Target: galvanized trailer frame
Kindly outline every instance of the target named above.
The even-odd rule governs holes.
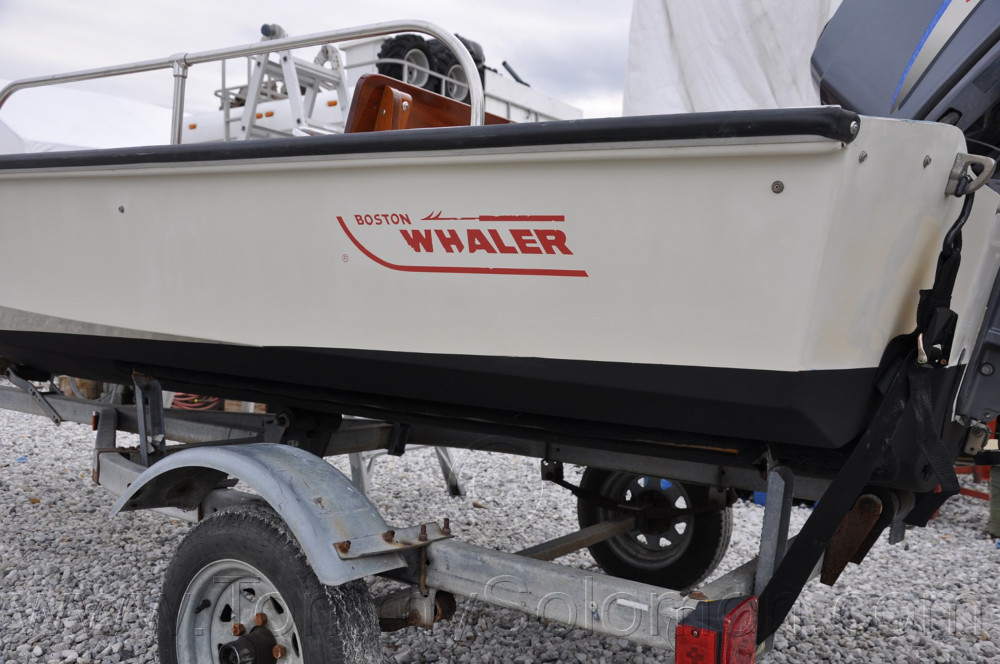
[[[362,491],[322,458],[298,447],[302,430],[289,415],[165,410],[140,397],[135,405],[92,401],[12,387],[0,387],[0,408],[47,416],[54,421],[86,423],[94,427],[93,480],[119,497],[112,511],[149,509],[192,522],[229,507],[253,501],[266,501],[293,530],[321,582],[335,586],[376,573],[414,586],[380,601],[384,627],[425,626],[448,616],[448,595],[462,596],[653,647],[673,649],[677,624],[701,603],[751,595],[765,586],[786,545],[794,477],[783,465],[770,468],[768,484],[750,483],[769,490],[759,556],[716,580],[683,592],[598,574],[548,561],[635,528],[638,513],[586,528],[512,554],[460,542],[453,536],[446,516],[441,523],[388,525]],[[347,419],[312,434],[326,439],[324,454],[330,455],[392,449],[398,425],[371,420]],[[410,443],[462,445],[466,441],[445,430],[427,427],[410,430]],[[553,448],[537,441],[502,438],[503,449],[544,458]],[[592,459],[610,467],[639,471],[630,456],[596,455]],[[139,434],[138,446],[119,443],[117,432]],[[693,466],[691,476],[700,477],[728,469]],[[156,386],[146,377],[137,377],[137,394]],[[230,488],[236,479],[253,488],[253,495]],[[550,469],[556,462],[545,458],[542,466]],[[807,495],[819,486],[806,482]],[[561,450],[571,456],[577,450]]]

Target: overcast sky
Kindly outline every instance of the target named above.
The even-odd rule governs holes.
[[[367,0],[352,2],[325,0],[0,0],[0,78],[9,80],[169,56],[176,53],[201,51],[258,41],[261,23],[280,23],[291,36],[388,20],[415,19],[429,20],[482,44],[489,65],[500,70],[506,59],[532,87],[582,108],[588,118],[620,114],[632,0],[421,0],[414,2]],[[168,73],[160,72],[129,81],[128,76],[96,89],[169,106],[171,80]]]

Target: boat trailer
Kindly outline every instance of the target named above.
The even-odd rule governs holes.
[[[94,428],[93,481],[119,496],[112,512],[148,509],[191,522],[201,522],[216,513],[252,506],[274,511],[294,535],[321,584],[335,587],[376,574],[410,585],[376,602],[383,631],[415,626],[428,628],[455,613],[455,596],[480,601],[667,651],[683,647],[697,653],[736,653],[746,661],[770,648],[770,636],[782,620],[759,614],[759,598],[776,585],[775,574],[790,563],[806,572],[790,583],[779,584],[785,598],[819,575],[831,586],[848,562],[858,563],[873,543],[867,535],[880,533],[886,522],[894,523],[892,542],[902,539],[902,518],[909,507],[870,493],[848,504],[835,537],[825,539],[820,555],[797,561],[786,555],[795,548],[788,534],[792,498],[836,493],[836,483],[805,477],[800,485],[790,468],[772,460],[764,472],[673,461],[671,476],[703,478],[709,474],[768,492],[758,556],[711,582],[675,590],[561,565],[549,561],[644,526],[646,521],[665,518],[652,507],[616,505],[618,516],[512,554],[461,542],[446,515],[437,522],[389,525],[357,485],[328,463],[322,456],[398,450],[400,425],[361,418],[331,418],[321,423],[289,413],[256,413],[163,409],[158,383],[147,376],[135,375],[135,404],[116,404],[48,393],[9,370],[6,375],[19,387],[0,387],[0,408],[48,416],[54,423],[77,422]],[[586,496],[586,492],[563,481],[560,457],[586,458],[589,451],[569,445],[499,435],[493,440],[438,427],[408,426],[405,445],[473,445],[540,457],[543,477]],[[601,456],[601,465],[626,471],[643,472],[628,455]],[[715,509],[726,509],[734,494],[719,490]],[[237,481],[252,489],[252,494],[233,488]],[[139,434],[122,442],[118,433]],[[761,635],[758,622],[770,630]]]

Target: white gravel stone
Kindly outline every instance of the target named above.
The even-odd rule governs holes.
[[[67,424],[57,428],[43,418],[0,410],[0,662],[156,662],[155,625],[159,588],[166,565],[190,525],[151,513],[126,513],[112,520],[107,517],[113,497],[89,479],[93,437],[89,427]],[[775,638],[775,649],[763,662],[991,662],[1000,656],[1000,552],[986,533],[988,510],[984,501],[960,496],[950,501],[928,528],[909,530],[905,546],[889,546],[883,537],[862,566],[849,566],[834,589],[812,581]],[[457,538],[510,552],[573,530],[576,522],[575,503],[566,491],[540,481],[537,460],[485,453],[455,453],[469,495],[455,499],[447,496],[436,459],[430,449],[409,451],[403,458],[382,457],[374,464],[372,498],[390,524],[402,526],[450,517]],[[507,610],[461,600],[455,618],[429,631],[405,630],[384,635],[385,659],[400,662],[604,662],[608,664],[672,662],[672,655]],[[730,570],[756,553],[763,510],[754,504],[736,504],[732,545],[718,573]],[[564,557],[560,562],[600,573],[586,551]],[[806,507],[793,510],[793,531],[810,515]],[[376,594],[391,586],[386,580],[371,581]],[[567,467],[568,480],[578,479],[580,469]],[[346,472],[346,459],[333,462]]]

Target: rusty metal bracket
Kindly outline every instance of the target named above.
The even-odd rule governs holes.
[[[821,571],[820,580],[824,585],[833,586],[849,562],[855,559],[857,553],[864,544],[883,511],[883,504],[880,498],[872,494],[864,494],[858,498],[853,507],[845,516],[828,544]]]
[[[442,527],[434,521],[407,528],[390,530],[353,539],[336,542],[334,548],[341,560],[352,560],[367,557],[422,548],[433,542],[453,537],[450,530],[450,522],[446,519],[446,525]]]

